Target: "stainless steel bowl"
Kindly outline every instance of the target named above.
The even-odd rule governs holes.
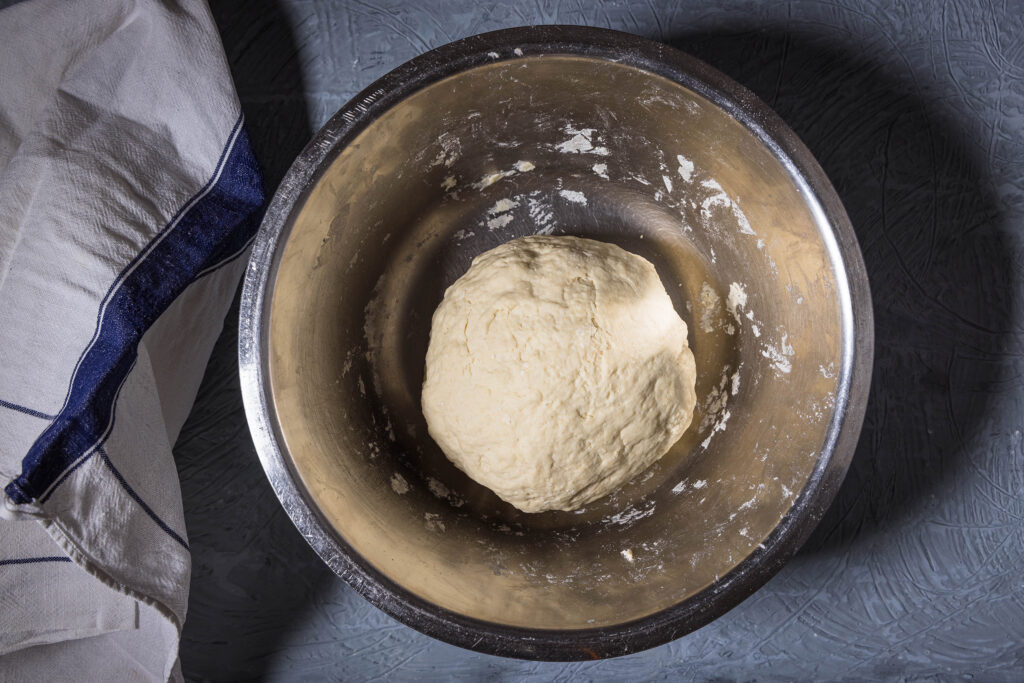
[[[270,481],[296,526],[330,567],[379,608],[429,635],[479,651],[534,659],[580,659],[621,655],[670,641],[722,614],[759,588],[794,553],[820,518],[843,478],[861,426],[870,375],[873,333],[867,278],[853,231],[832,187],[811,155],[775,114],[743,88],[686,54],[627,34],[587,28],[539,27],[487,33],[441,47],[396,69],[359,95],[332,118],[297,159],[273,199],[256,243],[244,285],[240,337],[241,384],[253,437]],[[660,462],[619,491],[575,513],[523,514],[455,470],[428,436],[419,404],[431,315],[446,289],[478,253],[517,236],[539,232],[587,236],[616,243],[654,262],[689,329],[698,369],[698,409],[692,428]]]

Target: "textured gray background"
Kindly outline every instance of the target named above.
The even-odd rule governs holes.
[[[864,250],[875,299],[877,346],[873,389],[861,443],[841,493],[810,542],[776,578],[737,609],[696,633],[654,650],[612,661],[566,664],[520,662],[471,653],[427,638],[381,614],[330,573],[296,533],[265,480],[249,439],[239,392],[235,354],[237,308],[229,317],[195,407],[176,448],[193,559],[191,597],[181,650],[184,671],[191,680],[554,679],[718,678],[722,679],[913,678],[973,675],[982,680],[1024,679],[1024,381],[1021,304],[1024,222],[1024,3],[821,1],[766,4],[747,2],[528,2],[213,0],[213,7],[270,191],[307,139],[347,99],[388,70],[427,49],[484,30],[535,23],[587,24],[621,29],[667,42],[699,56],[750,88],[778,111],[819,158],[844,200]]]

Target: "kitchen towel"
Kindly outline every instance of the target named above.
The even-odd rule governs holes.
[[[251,151],[223,49],[207,5],[201,0],[27,0],[0,11],[0,471],[5,485],[0,518],[0,680],[162,680],[180,678],[176,652],[187,605],[190,557],[172,446],[194,400],[207,360],[237,286],[263,205],[262,179]]]

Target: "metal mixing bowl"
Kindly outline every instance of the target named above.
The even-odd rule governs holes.
[[[271,484],[298,528],[328,565],[381,610],[430,635],[478,651],[535,659],[583,659],[625,654],[663,643],[697,628],[743,600],[774,574],[806,538],[835,494],[852,456],[867,398],[873,338],[867,278],[854,234],[835,192],[805,147],[762,101],[685,53],[629,35],[597,29],[540,26],[485,34],[444,46],[403,65],[371,86],[333,117],[298,158],[273,199],[255,246],[243,291],[240,351],[242,387],[253,437]],[[431,317],[444,292],[477,254],[512,238],[538,232],[584,236],[613,242],[654,262],[688,328],[698,370],[698,408],[692,427],[664,458],[621,490],[577,512],[520,513],[455,469],[429,437],[419,403]]]

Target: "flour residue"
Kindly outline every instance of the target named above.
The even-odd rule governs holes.
[[[492,231],[505,227],[512,222],[513,218],[510,214],[503,214],[487,221],[488,228]]]
[[[555,226],[555,215],[553,207],[548,196],[540,191],[535,191],[530,193],[527,199],[527,204],[528,214],[535,226],[535,230],[536,234],[551,234]]]
[[[802,408],[798,414],[805,420],[809,422],[821,421],[831,414],[831,411],[834,406],[834,399],[831,395],[827,395],[820,400],[810,400],[806,406]]]
[[[735,334],[737,330],[742,328],[743,319],[740,314],[740,309],[746,305],[747,297],[744,287],[740,284],[735,282],[730,284],[730,287],[726,302],[726,307],[732,316],[736,324],[726,323],[724,327],[725,332],[730,335]]]
[[[401,474],[395,473],[390,480],[391,487],[396,494],[403,495],[409,491],[410,487],[408,483]]]
[[[432,477],[428,477],[427,482],[428,488],[433,496],[439,499],[446,501],[454,507],[460,507],[465,503],[462,499],[449,489],[440,481]]]
[[[726,301],[726,307],[738,326],[742,327],[745,322],[749,322],[751,331],[755,339],[761,338],[761,327],[753,311],[749,306],[748,294],[743,284],[734,281],[730,286]],[[783,343],[777,348],[767,344],[762,348],[762,355],[770,359],[777,370],[785,373],[790,371],[790,363],[786,356],[793,356],[792,347],[788,345],[788,338],[783,334]]]
[[[728,367],[726,367],[721,377],[718,385],[712,388],[701,407],[702,419],[698,429],[702,433],[709,429],[708,434],[701,446],[706,449],[717,432],[725,430],[731,413],[727,408],[730,392],[731,380]],[[738,389],[738,378],[735,382]]]
[[[513,176],[519,173],[523,173],[531,171],[535,169],[535,165],[529,161],[520,160],[515,163],[511,169],[496,172],[485,175],[477,182],[473,184],[474,189],[482,190],[505,178]]]
[[[355,354],[355,350],[353,349],[346,352],[345,360],[341,370],[341,375],[346,376],[352,368],[353,363]]]
[[[472,186],[477,190],[481,190],[492,185],[505,177],[507,173],[511,174],[511,172],[499,172],[493,173],[484,176],[476,183]]]
[[[721,299],[710,283],[704,282],[699,293],[698,302],[700,308],[701,314],[699,322],[701,330],[706,333],[712,333],[719,316]]]
[[[759,484],[756,489],[753,496],[749,499],[737,507],[736,511],[739,512],[753,507],[755,504],[761,492],[764,487],[764,484]]]
[[[701,214],[706,222],[710,222],[713,209],[725,209],[731,212],[736,220],[741,234],[756,235],[751,227],[747,218],[736,202],[728,196],[722,187],[715,179],[709,178],[700,183],[701,187],[712,192],[701,203]]]
[[[701,187],[713,192],[701,202],[701,208],[703,213],[707,213],[714,207],[731,208],[731,200],[725,192],[723,187],[714,178],[708,178],[700,183]]]
[[[694,170],[694,163],[682,155],[677,155],[678,171],[679,176],[686,182],[690,182],[692,178]]]
[[[762,350],[762,356],[768,359],[772,367],[779,373],[790,373],[792,366],[790,359],[795,353],[793,348],[788,341],[788,335],[783,334],[779,344],[775,346],[766,343]]]
[[[570,138],[554,146],[556,150],[563,153],[572,153],[576,154],[585,153],[608,156],[609,152],[607,148],[602,146],[595,146],[593,143],[596,131],[594,128],[583,128],[577,129],[570,125],[566,125],[563,130]]]
[[[707,449],[712,439],[714,434],[720,431],[724,431],[728,420],[731,416],[731,411],[726,410],[721,413],[720,418],[714,425],[711,430],[711,432],[708,436],[702,443],[702,448]]]
[[[459,139],[449,133],[442,133],[437,139],[437,143],[440,148],[434,160],[431,164],[432,167],[442,165],[446,167],[450,167],[461,157],[461,143]]]
[[[597,163],[592,166],[592,170],[595,174],[604,179],[609,179],[607,171],[607,164],[601,163]]]
[[[631,506],[610,517],[604,519],[603,522],[607,524],[622,525],[629,524],[643,518],[653,515],[656,503],[652,500],[649,505],[645,507],[637,507]]]
[[[507,198],[501,198],[486,212],[492,215],[507,212],[519,206],[518,201]]]
[[[620,555],[629,562],[632,563],[634,562],[634,557],[633,553],[631,549],[622,549]]]
[[[428,530],[436,532],[445,532],[446,528],[444,524],[441,520],[441,516],[436,513],[424,513],[425,526]]]
[[[730,286],[726,304],[728,309],[736,319],[738,323],[742,322],[740,318],[740,310],[746,306],[748,297],[743,285],[734,281]]]
[[[438,480],[430,476],[427,480],[429,490],[434,496],[439,498],[446,499],[450,494],[450,492],[444,484]]]
[[[568,201],[582,205],[587,205],[587,198],[582,192],[571,190],[566,190],[564,189],[559,191],[560,196],[561,196]]]

